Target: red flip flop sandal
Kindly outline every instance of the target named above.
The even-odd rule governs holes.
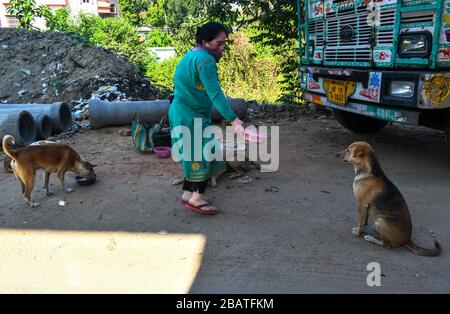
[[[181,204],[185,205],[189,202],[184,200],[180,197],[179,201],[180,201]],[[204,198],[204,200],[208,202],[209,204],[209,201],[208,200]]]
[[[202,207],[211,206],[211,203],[207,203],[197,206],[195,206],[187,202],[185,202],[184,205],[188,208],[195,212],[197,212],[206,215],[214,215],[218,213],[220,211],[216,210],[206,210],[202,209]]]

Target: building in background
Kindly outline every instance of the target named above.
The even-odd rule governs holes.
[[[150,47],[149,50],[152,53],[156,56],[156,60],[157,62],[161,62],[176,56],[176,52],[175,47]],[[139,35],[141,40],[145,40],[146,35],[157,29],[158,28],[146,27],[139,27],[138,30]],[[169,29],[165,28],[161,30],[167,33]]]
[[[118,0],[36,0],[37,6],[46,5],[53,10],[65,8],[69,9],[71,13],[71,16],[77,16],[80,12],[96,15],[103,17],[117,16]],[[14,16],[8,15],[6,11],[10,0],[0,0],[0,27],[16,27],[20,24]],[[45,29],[45,21],[41,18],[36,18],[33,24],[36,27],[40,29]]]
[[[148,49],[155,54],[157,63],[158,62],[161,62],[176,56],[176,52],[174,47],[152,47]]]

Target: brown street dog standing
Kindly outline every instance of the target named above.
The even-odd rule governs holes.
[[[3,161],[4,171],[8,173],[12,173],[13,171],[11,165],[12,158],[6,155]],[[34,142],[31,144],[29,145],[37,145],[52,144],[56,144],[57,142],[50,141],[44,140],[39,140],[41,141]]]
[[[363,235],[365,240],[388,248],[395,247],[404,246],[416,254],[427,256],[438,256],[441,252],[441,248],[437,240],[434,239],[435,249],[422,248],[414,244],[411,239],[412,229],[412,223],[408,207],[403,197],[397,188],[386,176],[382,170],[371,146],[365,142],[355,142],[345,150],[337,154],[341,159],[354,165],[355,173],[355,178],[353,184],[353,188],[358,207],[359,215],[359,225],[352,230],[353,235],[358,236]],[[369,217],[373,223],[376,231],[374,235],[366,229]]]
[[[31,193],[34,187],[36,174],[36,169],[43,169],[45,173],[44,188],[47,195],[51,195],[48,188],[50,175],[52,172],[56,172],[62,188],[66,192],[73,192],[72,188],[66,187],[64,180],[66,171],[71,171],[80,176],[86,177],[92,174],[95,166],[83,160],[77,152],[68,145],[56,143],[47,143],[36,145],[31,145],[21,148],[11,150],[9,146],[10,143],[14,144],[14,138],[10,135],[5,135],[2,142],[3,152],[12,159],[11,166],[14,174],[21,184],[23,196],[26,202],[32,207],[36,207],[40,204],[31,200]]]

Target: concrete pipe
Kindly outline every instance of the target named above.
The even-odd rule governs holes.
[[[0,104],[0,108],[11,109],[20,109],[25,110],[33,114],[47,114],[51,121],[53,134],[60,133],[67,130],[71,128],[72,124],[72,117],[70,108],[67,104],[63,103],[55,103],[51,104]]]
[[[43,140],[51,136],[52,132],[52,125],[50,117],[46,114],[32,114],[33,118],[35,119],[37,132],[36,137],[37,140]]]
[[[170,106],[169,100],[141,101],[122,101],[112,102],[95,99],[91,99],[89,103],[90,127],[93,129],[111,126],[118,126],[127,125],[131,123],[134,113],[136,112],[141,120],[147,123],[154,123],[159,122],[162,116],[167,114]],[[239,117],[244,120],[247,116],[247,106],[244,99],[228,98],[230,105]],[[212,120],[217,122],[223,119],[223,118],[213,106],[212,115]]]
[[[159,122],[163,115],[167,114],[170,105],[168,100],[144,101],[120,101],[112,102],[95,99],[91,99],[89,102],[89,116],[91,129],[94,129],[111,126],[119,126],[131,124],[134,113],[136,112],[141,120],[147,123]]]
[[[247,104],[245,100],[240,98],[233,98],[227,97],[228,101],[231,106],[233,110],[240,119],[243,120],[247,119],[247,115],[248,113],[247,109]],[[213,107],[212,112],[212,117],[211,117],[214,122],[218,122],[223,120],[223,118],[221,114]]]
[[[36,126],[35,121],[33,117],[29,112],[21,110],[10,111],[0,110],[0,140],[6,135],[11,135],[14,137],[16,145],[20,146],[24,146],[29,144],[35,141],[36,137]]]

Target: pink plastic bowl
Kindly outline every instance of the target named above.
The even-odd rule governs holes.
[[[154,148],[155,155],[159,158],[166,158],[170,156],[171,156],[171,147],[161,146]]]
[[[267,138],[267,133],[260,131],[250,130],[252,129],[246,129],[244,132],[244,136],[245,140],[256,143],[260,143],[264,142]]]

